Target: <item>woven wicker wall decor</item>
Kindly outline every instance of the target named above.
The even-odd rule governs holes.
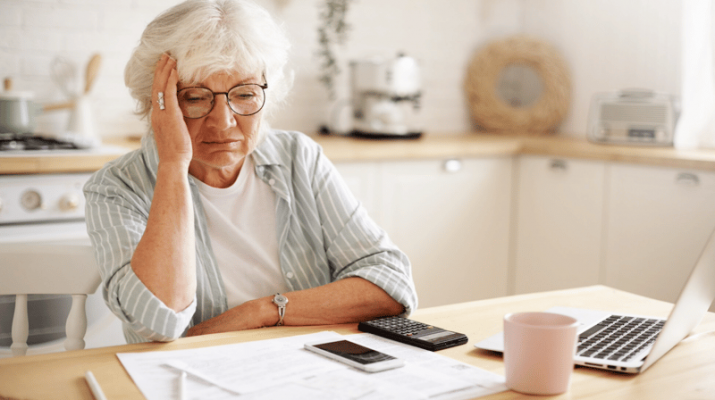
[[[491,42],[475,54],[469,63],[465,84],[465,88],[472,116],[479,126],[487,131],[528,133],[538,135],[552,133],[563,120],[569,108],[571,89],[571,82],[568,69],[564,60],[556,49],[548,43],[526,36],[521,35]],[[514,65],[521,65],[533,68],[543,82],[543,91],[536,101],[525,107],[516,107],[506,103],[497,92],[499,80],[504,68]]]

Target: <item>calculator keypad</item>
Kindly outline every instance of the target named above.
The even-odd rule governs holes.
[[[399,316],[391,316],[358,323],[358,330],[370,333],[400,342],[425,349],[431,351],[436,351],[464,344],[468,342],[467,336],[463,334],[445,330],[434,326],[415,321]]]
[[[383,318],[366,322],[369,325],[385,329],[398,334],[406,336],[412,336],[416,333],[424,330],[434,328],[426,324],[414,321],[399,317],[386,317],[388,318]]]

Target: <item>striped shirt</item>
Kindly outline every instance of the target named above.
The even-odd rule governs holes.
[[[264,141],[250,154],[258,177],[271,186],[277,196],[276,217],[280,266],[287,286],[294,291],[312,288],[349,277],[361,277],[377,285],[405,307],[407,316],[417,307],[417,299],[408,258],[392,243],[385,232],[378,227],[351,193],[332,164],[323,154],[319,145],[301,133],[274,130],[267,134]],[[189,176],[195,221],[197,290],[195,298],[188,308],[180,312],[173,311],[154,295],[133,272],[130,259],[145,230],[154,190],[158,166],[158,155],[154,138],[150,135],[143,139],[141,148],[110,162],[93,176],[85,186],[87,228],[102,278],[102,290],[106,304],[123,323],[125,337],[129,343],[148,341],[170,341],[184,335],[190,327],[221,314],[228,309],[222,278],[213,253],[198,189],[194,177]]]

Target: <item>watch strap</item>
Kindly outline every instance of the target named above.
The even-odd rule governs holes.
[[[284,319],[286,311],[286,306],[288,302],[288,299],[280,293],[277,293],[273,298],[272,302],[278,307],[279,320],[275,326],[282,326],[284,323]]]

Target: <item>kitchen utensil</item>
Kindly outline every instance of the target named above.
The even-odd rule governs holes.
[[[67,133],[87,137],[94,137],[95,135],[92,113],[88,97],[84,95],[79,97],[75,100],[69,120],[67,129]]]
[[[101,63],[101,54],[94,54],[90,59],[86,68],[85,75],[85,81],[84,94],[88,94],[92,87],[98,74]]]
[[[78,93],[77,86],[77,69],[74,63],[62,57],[57,57],[52,61],[51,68],[51,75],[54,81],[68,98],[72,98],[76,97]]]
[[[96,141],[92,112],[88,94],[96,80],[101,62],[101,56],[95,53],[90,59],[85,70],[85,80],[84,91],[74,98],[74,106],[68,123],[67,134],[85,138],[90,138]]]

